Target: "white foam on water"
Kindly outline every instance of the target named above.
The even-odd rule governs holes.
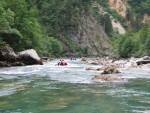
[[[45,70],[45,72],[51,79],[52,80],[56,80],[61,82],[76,83],[92,83],[91,78],[92,76],[96,75],[97,72],[93,71],[94,72],[90,72],[90,73],[85,70],[85,64],[82,65],[81,63],[80,65],[73,62],[71,65],[71,62],[68,61],[69,65],[67,66],[57,66],[53,65],[56,64],[56,60],[55,63],[51,63],[52,65],[45,64],[47,65],[45,66],[49,66],[48,70]]]
[[[120,84],[127,83],[129,81],[126,79],[122,80],[115,80],[111,81],[99,80],[93,80],[93,83],[108,84]]]
[[[87,71],[86,68],[90,67],[95,69],[101,66],[81,63],[79,59],[75,61],[73,61],[65,59],[68,63],[68,65],[66,66],[55,66],[59,60],[56,60],[49,62],[44,63],[44,65],[23,66],[21,67],[13,67],[0,69],[0,77],[2,80],[5,79],[14,79],[18,77],[26,76],[30,76],[29,77],[34,74],[37,74],[42,77],[43,76],[47,76],[52,80],[56,80],[61,82],[78,83],[94,83],[91,79],[93,76],[98,75],[101,73],[98,71],[93,70]],[[121,83],[127,82],[128,79],[145,78],[150,78],[150,76],[149,71],[142,70],[138,69],[131,69],[125,68],[123,69],[119,69],[120,72],[121,70],[121,77],[126,79],[125,80],[119,81],[113,81],[113,83],[117,83],[123,82]],[[103,83],[107,83],[109,82],[103,81],[99,81]],[[9,76],[6,76],[7,75]]]
[[[145,103],[150,104],[150,101],[146,100],[144,101],[140,101],[141,103]]]
[[[16,67],[4,68],[0,69],[0,76],[1,80],[14,79],[21,79],[23,77],[29,76],[29,77],[33,75],[40,74],[38,73],[42,72],[43,68],[41,66],[37,65],[32,65],[34,66],[26,66]]]
[[[149,71],[147,71],[140,69],[120,69],[120,71],[123,75],[123,78],[131,79],[144,78],[150,78],[150,74]]]
[[[62,82],[75,83],[91,83],[91,80],[86,77],[82,76],[84,77],[80,76],[74,75],[69,74],[68,76],[68,74],[64,75],[60,73],[60,74],[56,76],[57,75],[50,75],[51,80],[56,80]],[[60,78],[60,76],[61,76],[61,77]]]
[[[17,76],[9,75],[0,75],[1,79],[0,77],[0,80],[6,80],[13,79],[17,79],[18,77]]]
[[[150,113],[150,110],[141,111],[137,110],[133,110],[132,109],[133,113]]]
[[[2,96],[6,96],[11,95],[17,92],[16,91],[15,89],[1,89],[0,92],[0,98]]]
[[[150,110],[146,110],[141,113],[150,113]]]
[[[126,89],[125,89],[119,88],[121,89],[116,89],[108,90],[108,94],[114,97],[125,97],[138,96],[146,96],[144,95],[149,96],[150,96],[150,92],[143,92],[137,91]]]
[[[17,71],[4,71],[0,73],[1,74],[9,75],[13,74],[17,75],[18,74],[27,74],[29,72]]]

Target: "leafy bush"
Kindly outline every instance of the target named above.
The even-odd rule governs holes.
[[[51,36],[49,40],[50,44],[50,50],[51,54],[58,56],[60,55],[62,51],[62,47],[61,42],[56,39],[52,37]]]
[[[137,32],[135,31],[128,31],[128,33],[122,36],[119,36],[115,37],[112,43],[113,43],[113,48],[115,53],[118,53],[119,56],[125,58],[132,57],[130,56],[138,57],[146,55],[150,55],[150,26],[148,25],[144,25],[142,29]]]
[[[119,45],[119,50],[118,48],[119,52],[119,56],[123,58],[127,58],[131,56],[134,51],[133,52],[134,48],[134,43],[132,39],[133,38],[124,38],[126,39],[122,39]]]

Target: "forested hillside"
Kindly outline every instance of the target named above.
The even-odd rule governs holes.
[[[124,35],[120,35],[114,36],[113,41],[113,49],[115,53],[115,55],[117,55],[120,57],[126,58],[131,57],[138,57],[148,55],[150,55],[150,15],[150,1],[148,0],[136,1],[138,0],[128,0],[128,3],[130,7],[128,7],[126,14],[126,23],[128,32]]]
[[[149,39],[149,35],[150,5],[150,0],[135,1],[137,0],[60,0],[14,0],[0,0],[0,45],[8,44],[13,47],[15,51],[20,51],[26,49],[34,48],[42,56],[53,56],[59,57],[60,55],[67,56],[74,55],[78,56],[87,55],[109,55],[112,47],[110,42],[114,43],[113,44],[113,51],[121,57],[126,57],[142,55],[148,55]],[[119,4],[123,4],[125,5],[120,5],[118,9],[111,7]],[[145,53],[141,52],[147,48],[147,52],[146,50]],[[121,15],[122,11],[125,16]],[[130,47],[130,49],[126,50],[127,47]],[[143,40],[141,44],[141,40]]]
[[[61,50],[61,43],[56,39],[48,37],[43,31],[42,25],[40,22],[40,20],[38,10],[36,6],[36,2],[32,2],[29,0],[17,0],[13,1],[7,0],[1,0],[0,3],[0,40],[1,45],[6,43],[10,45],[17,51],[32,48],[36,49],[39,53],[44,55],[55,54],[59,54]]]

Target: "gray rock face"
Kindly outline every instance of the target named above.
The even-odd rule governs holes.
[[[24,51],[18,53],[18,55],[16,55],[16,54],[12,48],[8,46],[2,46],[4,47],[0,47],[0,67],[4,67],[17,66],[31,65],[38,64],[42,65],[43,64],[40,58],[34,49],[32,49]]]
[[[34,49],[30,49],[28,50],[22,51],[18,53],[18,56],[25,55],[25,54],[28,55],[33,58],[37,60],[40,60],[40,58],[37,53]]]
[[[17,57],[18,61],[22,62],[26,65],[40,64],[41,66],[43,64],[40,58],[37,54],[35,50],[34,49],[30,49],[28,50],[22,51],[18,53],[18,59]]]
[[[85,12],[83,12],[81,17],[81,21],[80,21],[78,26],[77,29],[70,33],[71,34],[67,37],[71,37],[73,41],[77,44],[77,46],[85,50],[87,55],[97,56],[101,55],[101,56],[105,55],[109,55],[111,51],[110,50],[110,46],[111,48],[110,44],[109,39],[106,33],[105,32],[105,31],[101,25],[92,15]]]
[[[13,63],[5,61],[0,61],[0,67],[5,67],[18,66],[25,66],[25,64],[21,62],[13,62]]]
[[[106,67],[102,73],[103,74],[115,74],[120,73],[117,69],[117,68],[113,66],[109,66],[107,67]]]
[[[144,55],[143,60],[150,60],[150,57],[149,56],[145,56]]]
[[[4,61],[15,62],[17,57],[17,56],[12,48],[8,46],[4,46],[0,48],[0,61]]]
[[[3,61],[5,62],[0,61],[0,67],[10,67],[12,65],[10,63]]]
[[[150,57],[148,56],[144,56],[144,57],[139,59],[136,61],[137,65],[147,64],[150,63]]]

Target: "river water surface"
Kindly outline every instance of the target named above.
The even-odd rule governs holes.
[[[95,82],[91,80],[92,76],[99,75],[99,72],[95,71],[86,71],[85,69],[88,67],[92,67],[92,65],[81,63],[79,59],[73,61],[66,60],[70,63],[68,66],[54,66],[59,60],[55,60],[51,62],[46,63],[42,66],[36,65],[32,66],[18,67],[0,68],[0,113],[150,113],[150,70],[145,71],[137,69],[121,69],[121,76],[125,78],[125,80],[120,82]]]

